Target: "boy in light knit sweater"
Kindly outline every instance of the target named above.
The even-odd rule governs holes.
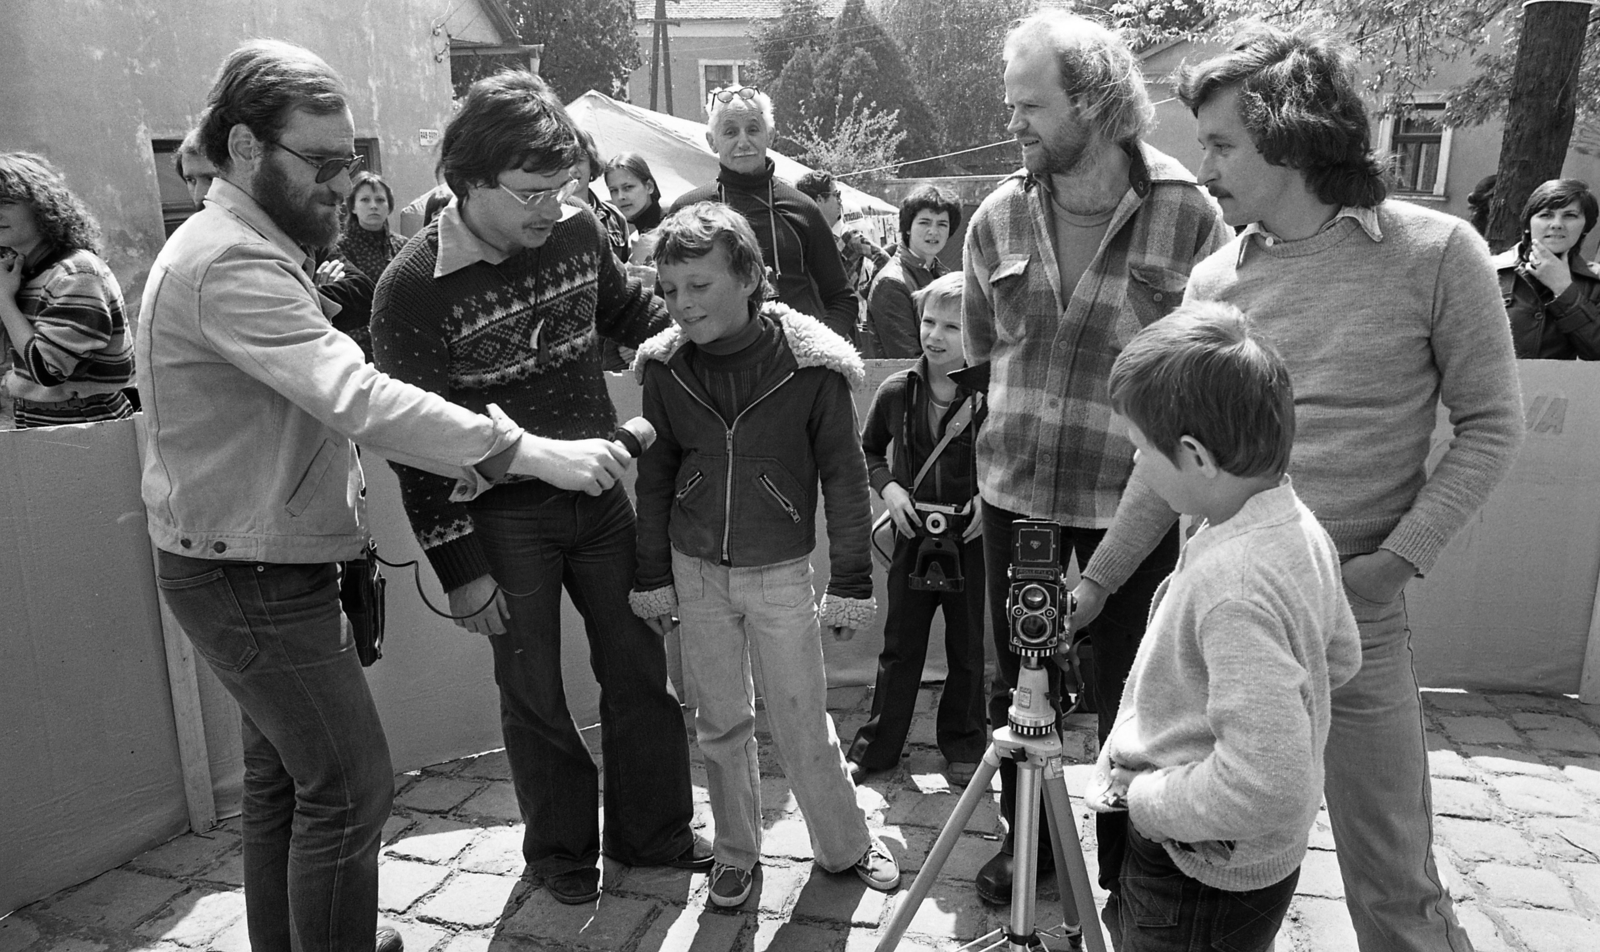
[[[1243,314],[1230,305],[1205,302],[1187,304],[1137,335],[1116,361],[1109,380],[1113,407],[1127,419],[1136,457],[1134,476],[1176,510],[1201,520],[1172,574],[1157,592],[1147,632],[1136,656],[1115,723],[1099,754],[1088,800],[1098,810],[1129,810],[1129,844],[1120,873],[1120,904],[1108,917],[1119,952],[1211,946],[1224,938],[1233,951],[1269,950],[1291,899],[1321,796],[1331,688],[1352,678],[1361,661],[1356,622],[1342,592],[1336,549],[1285,475],[1295,428],[1293,394],[1286,365],[1270,345],[1251,337]]]

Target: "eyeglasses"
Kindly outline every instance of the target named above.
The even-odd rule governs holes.
[[[365,160],[365,156],[358,154],[346,157],[337,157],[320,160],[303,154],[279,142],[270,143],[293,156],[316,168],[314,180],[319,184],[326,183],[344,171],[354,175]]]
[[[573,197],[583,185],[578,179],[569,179],[566,183],[556,188],[533,191],[525,196],[502,183],[498,186],[516,200],[522,207],[539,206],[553,199],[558,205]]]
[[[761,92],[757,86],[741,86],[739,87],[725,87],[712,91],[709,95],[709,99],[725,104],[730,103],[736,98],[747,101],[755,98]]]

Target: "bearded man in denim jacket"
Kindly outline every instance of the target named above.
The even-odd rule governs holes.
[[[577,445],[533,436],[491,409],[491,419],[384,375],[366,363],[359,346],[330,323],[339,307],[314,289],[310,249],[333,245],[339,233],[338,212],[358,163],[344,85],[328,65],[306,49],[275,41],[253,41],[228,56],[209,95],[198,134],[205,156],[218,170],[204,208],[176,230],[154,263],[143,297],[137,383],[145,411],[143,492],[163,600],[240,708],[245,768],[243,816],[244,877],[250,945],[257,952],[396,952],[401,942],[392,928],[377,942],[377,853],[393,795],[393,772],[385,737],[339,605],[339,563],[361,555],[369,539],[356,441],[397,460],[452,476],[456,494],[469,499],[506,472],[532,475],[573,489],[610,484],[621,465]]]

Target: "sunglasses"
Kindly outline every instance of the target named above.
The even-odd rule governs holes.
[[[338,157],[319,160],[303,154],[279,142],[272,142],[272,144],[293,156],[316,168],[314,180],[319,184],[326,183],[344,171],[353,175],[359,170],[365,159],[364,155],[358,154],[346,157]]]
[[[754,99],[759,92],[759,88],[755,86],[742,86],[738,87],[725,87],[712,91],[708,98],[724,104],[730,103],[736,98],[747,101]]]
[[[553,199],[559,204],[571,198],[576,194],[583,183],[576,179],[570,179],[564,185],[551,189],[537,190],[524,195],[501,183],[499,187],[516,200],[524,207],[541,205]]]

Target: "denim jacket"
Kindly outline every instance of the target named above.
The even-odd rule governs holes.
[[[390,459],[459,477],[457,492],[469,498],[488,486],[472,465],[515,445],[522,429],[493,421],[381,373],[365,362],[359,346],[329,323],[338,306],[319,296],[306,269],[308,257],[248,195],[220,177],[210,190],[204,209],[175,231],[152,266],[142,299],[136,378],[144,409],[142,490],[150,536],[159,549],[190,557],[289,563],[337,561],[356,557],[369,537],[364,514],[364,479],[352,439]]]

